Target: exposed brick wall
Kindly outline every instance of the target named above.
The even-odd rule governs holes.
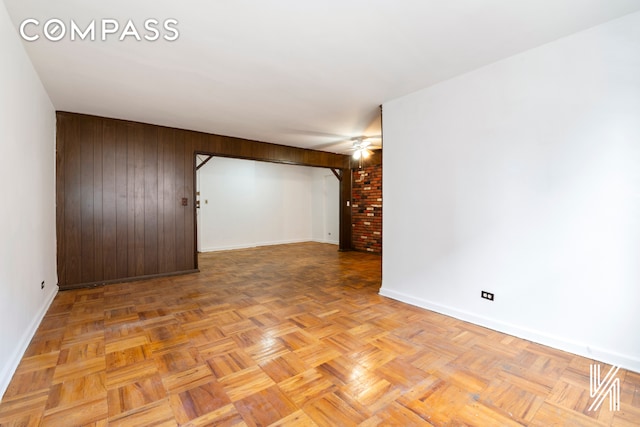
[[[352,243],[354,249],[364,251],[380,254],[382,253],[382,165],[380,164],[353,170],[352,201]]]

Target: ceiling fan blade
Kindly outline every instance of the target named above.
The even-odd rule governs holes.
[[[364,146],[375,145],[380,145],[381,147],[382,140],[382,136],[380,135],[373,135],[369,136],[364,136],[354,137],[350,139],[353,141],[354,145],[359,144]]]
[[[325,132],[309,130],[290,129],[289,131],[294,134],[327,138],[331,137],[335,139],[332,141],[316,144],[310,147],[313,150],[328,151],[339,153],[343,153],[347,151],[355,151],[360,148],[364,148],[377,149],[381,148],[381,135],[364,135],[351,137],[349,136],[336,134]]]

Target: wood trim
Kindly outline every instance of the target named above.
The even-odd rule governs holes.
[[[192,189],[192,212],[193,230],[192,237],[193,257],[193,262],[196,269],[198,269],[198,260],[197,237],[198,233],[197,228],[197,218],[198,212],[196,202],[198,198],[197,191],[197,161],[196,157],[197,153],[194,152],[192,156],[193,165],[192,170],[192,180],[193,184]],[[209,161],[214,156],[210,156],[205,163]]]
[[[198,165],[196,160],[196,166],[195,170],[197,171],[206,164],[214,157],[213,155],[209,155],[203,162],[199,164]],[[197,157],[197,152],[196,155]]]
[[[192,270],[179,271],[164,273],[131,277],[101,281],[92,282],[69,285],[58,285],[60,291],[64,291],[85,288],[89,288],[112,284],[123,283],[146,280],[163,278],[189,274],[199,273],[200,269],[190,269]]]
[[[339,229],[339,251],[348,251],[352,250],[352,212],[351,208],[352,200],[352,174],[350,168],[341,169],[341,174],[343,178],[340,182],[340,186]]]
[[[331,169],[332,173],[334,174],[339,181],[342,181],[343,175],[342,176],[342,171],[337,171],[336,169],[332,168]]]

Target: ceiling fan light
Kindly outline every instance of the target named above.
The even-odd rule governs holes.
[[[362,152],[362,157],[366,159],[367,158],[368,158],[371,153],[369,150],[363,149]]]
[[[359,149],[353,153],[353,157],[355,160],[359,160],[360,159],[362,155],[362,151]]]

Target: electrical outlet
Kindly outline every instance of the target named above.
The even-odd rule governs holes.
[[[42,281],[41,284],[41,289],[44,289],[45,285],[45,281]]]
[[[481,291],[481,297],[488,300],[493,301],[494,299],[494,294],[489,292],[483,291]]]

